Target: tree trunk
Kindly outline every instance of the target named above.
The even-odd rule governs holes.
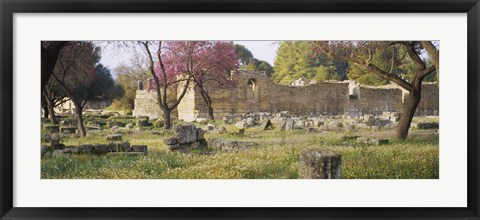
[[[439,69],[440,71],[439,62],[439,52],[437,48],[435,47],[431,41],[421,41],[422,44],[426,50],[428,54],[432,60],[434,65],[435,65],[436,69],[437,82],[439,82]]]
[[[421,86],[420,86],[409,93],[407,100],[405,100],[403,107],[403,113],[397,126],[396,137],[400,139],[404,140],[407,138],[412,119],[413,119],[416,110],[421,98]]]
[[[165,129],[171,129],[171,110],[167,109],[163,109],[164,117],[164,118],[165,124],[164,122]]]
[[[46,48],[42,46],[41,49],[41,91],[43,91],[48,82],[48,81],[53,73],[53,71],[56,65],[60,51],[62,50],[69,41],[56,41],[54,42],[50,42],[50,44],[48,48]]]
[[[81,104],[77,102],[72,100],[72,101],[74,104],[76,113],[77,123],[78,128],[82,137],[86,137],[86,130],[83,121],[83,116],[82,114],[83,110]]]
[[[47,105],[45,104],[46,105],[42,105],[43,113],[43,117],[45,118],[49,118],[49,113]]]
[[[50,116],[50,120],[52,124],[57,125],[58,123],[57,119],[56,118],[54,108],[52,103],[48,101],[47,102],[48,115]]]
[[[200,87],[200,93],[204,101],[207,106],[207,110],[208,118],[209,120],[214,121],[214,114],[213,116],[214,111],[212,106],[212,102],[211,98],[207,92],[202,88],[204,87]]]
[[[208,112],[208,119],[212,121],[214,121],[213,108],[211,106],[211,102],[209,102],[208,104],[207,102]]]

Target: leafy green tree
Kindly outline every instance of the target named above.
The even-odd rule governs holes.
[[[42,92],[50,80],[51,75],[52,75],[55,68],[56,67],[58,58],[62,49],[70,43],[70,41],[42,41],[41,44],[41,86]]]
[[[290,84],[297,79],[303,77],[319,81],[332,80],[341,80],[346,79],[346,74],[348,70],[348,62],[340,60],[334,60],[329,58],[326,54],[314,53],[314,46],[313,41],[282,41],[280,44],[274,64],[274,73],[273,77],[274,82],[282,84]]]
[[[115,84],[109,69],[105,67],[101,64],[97,64],[95,68],[95,76],[93,81],[90,85],[85,91],[87,95],[84,102],[91,101],[103,101],[110,100],[124,96],[124,91],[123,87],[119,84]]]
[[[94,46],[91,42],[77,41],[79,42],[71,42],[62,49],[58,57],[58,60],[52,75],[56,83],[60,86],[62,90],[74,104],[76,112],[77,124],[79,127],[80,133],[84,138],[86,135],[86,130],[84,125],[82,113],[84,104],[82,102],[87,96],[85,91],[93,81],[95,74],[95,66],[100,58],[100,50]]]
[[[138,81],[142,81],[145,86],[147,85],[147,80],[149,77],[149,73],[145,64],[148,62],[138,57],[136,57],[131,60],[129,64],[122,64],[116,67],[115,72],[116,70],[117,76],[115,80],[117,84],[122,86],[125,94],[121,97],[114,99],[111,108],[116,110],[120,110],[130,112],[134,109],[134,102],[136,94],[137,86]]]
[[[265,71],[266,74],[270,77],[271,77],[274,71],[273,67],[267,62],[265,61],[254,58],[254,57],[251,51],[249,50],[244,46],[239,44],[235,44],[235,53],[238,59],[239,59],[240,69],[243,70],[248,70]]]
[[[241,66],[247,65],[251,62],[249,61],[254,58],[252,52],[249,50],[244,46],[239,44],[235,44],[234,47],[235,52]]]
[[[414,80],[417,67],[415,62],[407,57],[407,51],[404,47],[396,45],[391,46],[373,47],[371,49],[371,54],[370,63],[382,69],[387,70],[389,74],[395,75],[405,80],[410,81]],[[389,81],[379,76],[373,72],[360,67],[357,65],[350,65],[348,75],[349,79],[357,81],[362,84],[374,86],[385,85],[389,83]],[[434,65],[432,59],[426,55],[422,49],[418,48],[420,56],[423,62],[430,65]],[[433,71],[425,76],[423,80],[431,82],[436,81],[436,71]]]
[[[320,66],[316,68],[316,70],[315,75],[311,76],[308,77],[316,80],[317,81],[324,81],[333,79],[338,80],[338,78],[335,72],[335,68],[332,66]]]
[[[261,60],[257,62],[256,67],[257,67],[256,70],[261,71],[265,71],[268,76],[271,77],[272,73],[273,75],[274,70],[272,66],[267,62],[262,60]]]
[[[65,46],[60,53],[58,59],[56,66],[52,75],[55,81],[72,102],[75,107],[77,122],[79,127],[80,133],[84,138],[86,135],[86,131],[83,120],[83,110],[86,103],[92,100],[103,100],[122,95],[121,90],[115,86],[109,70],[98,63],[101,55],[101,51],[99,47],[95,47],[91,42],[81,41],[72,42]]]
[[[407,138],[411,122],[421,98],[422,82],[428,77],[434,73],[437,68],[435,64],[435,57],[425,52],[425,45],[433,44],[432,42],[418,41],[317,41],[315,51],[318,53],[327,54],[333,59],[347,61],[356,66],[365,73],[372,73],[385,80],[395,83],[409,92],[408,97],[404,100],[403,109],[403,114],[397,126],[396,137],[400,139],[405,139]],[[339,53],[344,50],[349,50],[351,55]],[[428,62],[429,59],[421,58],[426,55],[433,61]],[[438,57],[438,48],[435,55]]]

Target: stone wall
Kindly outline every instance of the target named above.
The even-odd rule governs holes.
[[[431,115],[438,116],[439,114],[439,89],[438,84],[432,83],[427,83],[422,85],[422,90],[421,99],[419,104],[415,113],[416,116],[422,116]],[[409,93],[405,92],[404,96],[404,100],[408,97]]]
[[[402,112],[403,99],[409,94],[397,86],[375,87],[362,86],[354,82],[324,82],[300,87],[275,84],[264,72],[243,72],[239,76],[238,83],[235,88],[213,90],[207,87],[213,100],[214,117],[218,119],[226,115],[247,113],[264,112],[277,113],[281,111],[288,111],[294,115],[333,115],[348,114],[353,116],[364,114],[382,114],[382,112]],[[178,118],[187,121],[192,121],[202,118],[207,118],[207,107],[199,92],[192,84],[187,93],[175,111],[172,115],[178,114]],[[162,115],[156,100],[156,93],[143,90],[137,90],[135,105],[134,116],[148,116],[156,119]],[[438,115],[438,86],[434,84],[424,84],[422,94],[422,100],[417,111],[417,115]]]
[[[195,121],[197,117],[198,112],[195,108],[195,106],[198,101],[197,99],[200,98],[195,96],[196,92],[194,92],[194,84],[190,84],[189,88],[182,100],[177,107],[176,111],[178,112],[178,118],[183,120],[186,121]],[[177,93],[181,93],[183,89],[183,86],[179,86],[177,92]]]
[[[86,110],[100,110],[104,109],[112,104],[112,100],[107,100],[103,101],[87,101],[83,109]],[[59,105],[54,108],[55,112],[59,112],[62,113],[66,112],[75,113],[75,107],[72,101],[67,98],[65,99],[63,103]]]
[[[134,104],[134,110],[132,111],[132,115],[135,116],[147,116],[152,119],[158,118],[163,116],[163,113],[159,107],[157,100],[157,95],[155,91],[141,90],[137,90],[135,99]]]
[[[144,89],[143,83],[138,83],[137,88],[136,94],[134,102],[134,109],[132,112],[132,116],[147,116],[151,119],[155,119],[163,117],[163,113],[158,103],[156,89],[153,79],[147,79],[147,87],[148,88]],[[172,106],[176,100],[177,95],[177,91],[175,86],[169,86],[167,89],[167,94],[168,106]],[[177,109],[176,107],[171,113],[171,117],[178,118]]]
[[[348,110],[345,112],[348,114],[354,116],[366,114],[382,114],[382,112],[402,112],[402,90],[395,88],[379,88],[363,86],[359,86],[355,95],[351,95],[350,97]]]
[[[214,90],[211,95],[213,101],[212,106],[214,110],[214,116],[217,118],[225,115],[234,114],[239,114],[253,112],[270,112],[274,113],[282,111],[288,111],[292,114],[297,115],[305,115],[316,114],[331,115],[342,114],[347,105],[348,99],[348,83],[334,82],[318,83],[302,87],[281,85],[273,83],[271,79],[264,73],[242,72],[236,88],[220,90]],[[206,118],[207,108],[201,96],[196,92],[194,99],[194,106],[190,106],[190,109],[195,109],[198,118]]]

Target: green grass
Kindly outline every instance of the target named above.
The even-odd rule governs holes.
[[[309,134],[304,130],[299,130],[282,132],[278,131],[262,131],[256,128],[246,130],[246,135],[242,137],[232,134],[206,133],[205,138],[222,138],[256,142],[260,145],[256,149],[233,152],[215,152],[211,154],[204,154],[200,152],[189,154],[170,152],[163,142],[163,138],[172,136],[171,132],[160,129],[155,129],[148,131],[127,133],[123,134],[123,139],[133,144],[147,145],[150,153],[146,156],[134,157],[113,157],[82,155],[74,155],[67,158],[42,159],[42,178],[49,179],[68,179],[72,178],[89,179],[162,179],[166,178],[191,179],[291,179],[298,178],[299,155],[302,149],[309,148],[327,149],[342,154],[343,166],[342,179],[435,179],[439,177],[439,163],[438,134],[433,131],[412,130],[409,139],[405,141],[390,139],[390,144],[381,146],[364,145],[356,144],[354,140],[350,140],[344,136],[392,137],[395,131],[384,131],[376,132],[364,131],[344,133],[338,132],[326,132]],[[63,143],[67,145],[76,145],[88,143],[107,143],[105,136],[109,130],[93,133],[86,138],[65,137]],[[230,132],[236,131],[233,125],[225,125]]]

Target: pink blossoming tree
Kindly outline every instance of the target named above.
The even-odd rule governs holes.
[[[207,42],[202,42],[203,46],[198,52],[196,56],[197,64],[194,69],[193,77],[197,91],[199,92],[207,107],[207,111],[209,120],[214,120],[212,101],[210,94],[216,90],[214,89],[224,89],[233,88],[237,83],[235,75],[236,76],[239,64],[235,51],[234,46],[232,42],[218,41],[211,41]]]
[[[232,42],[214,41],[163,41],[154,42],[144,41],[139,43],[145,49],[149,62],[149,70],[153,80],[153,86],[157,93],[157,100],[160,108],[164,114],[165,128],[169,129],[171,126],[171,113],[180,103],[192,83],[199,89],[209,109],[209,114],[213,120],[213,109],[210,107],[212,102],[207,90],[204,85],[209,81],[216,82],[211,88],[223,86],[232,86],[234,83],[230,76],[231,71],[236,71],[238,66],[238,60],[236,57]],[[173,90],[180,92],[173,103],[168,102],[168,94],[170,88],[178,88]],[[156,50],[156,56],[152,55],[152,50]]]

